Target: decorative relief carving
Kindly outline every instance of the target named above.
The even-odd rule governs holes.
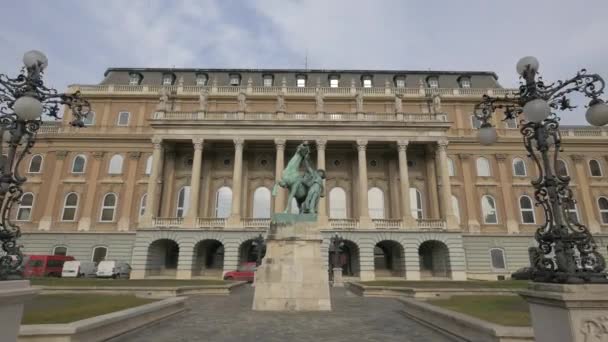
[[[579,154],[573,154],[570,156],[574,162],[580,162],[584,161],[584,156]]]
[[[462,153],[458,155],[461,160],[465,160],[465,161],[471,158],[471,154]]]
[[[580,331],[585,337],[584,342],[604,342],[608,341],[608,316],[603,315],[593,318],[583,319],[581,322]]]
[[[66,155],[67,157],[68,151],[57,151],[55,152],[56,158],[56,159],[61,160],[65,159]]]
[[[97,151],[93,152],[92,154],[95,159],[99,159],[103,158],[103,157],[105,154],[105,152]]]
[[[507,155],[505,154],[496,154],[495,156],[497,160],[497,161],[502,162],[506,160],[507,159]]]
[[[129,152],[128,155],[129,159],[134,160],[139,160],[142,154],[141,152],[131,151],[133,152]]]

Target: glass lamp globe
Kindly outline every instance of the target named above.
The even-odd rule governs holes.
[[[41,70],[44,70],[48,65],[48,60],[44,53],[41,52],[37,50],[33,50],[26,52],[23,57],[23,62],[27,69],[33,68],[37,66],[40,66]]]
[[[536,73],[539,69],[539,60],[532,56],[527,56],[522,58],[517,62],[516,69],[518,74],[523,76],[524,73],[528,67]]]
[[[548,103],[541,99],[536,99],[526,103],[523,108],[523,111],[526,116],[526,118],[530,121],[538,123],[542,121],[548,117],[551,113],[551,109]]]
[[[494,144],[497,140],[497,133],[495,128],[490,125],[486,125],[488,126],[482,126],[479,130],[479,139],[481,144],[484,145],[490,145]]]
[[[26,121],[30,120],[34,120],[38,119],[41,115],[43,111],[43,106],[41,102],[35,98],[27,95],[21,97],[16,100],[13,106],[13,110],[17,115],[21,119]]]
[[[586,112],[586,119],[591,125],[598,126],[603,126],[608,124],[608,105],[602,101],[598,99],[591,100],[591,102],[589,107]]]

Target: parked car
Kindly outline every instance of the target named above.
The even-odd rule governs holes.
[[[65,278],[74,277],[96,277],[97,268],[94,262],[86,261],[81,261],[75,260],[73,261],[66,261],[63,266],[61,277]]]
[[[113,260],[104,260],[99,263],[97,267],[97,274],[96,272],[97,277],[125,278],[128,279],[130,275],[131,269],[130,265],[126,262]]]
[[[74,257],[70,256],[56,255],[29,255],[27,263],[25,264],[24,273],[23,271],[24,277],[46,277],[44,276],[61,277],[63,265],[67,261],[73,261]]]
[[[224,280],[233,280],[242,281],[253,282],[255,273],[257,267],[255,262],[248,262],[242,264],[238,267],[236,271],[231,271],[227,272],[224,276]]]

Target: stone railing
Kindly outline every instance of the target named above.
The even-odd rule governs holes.
[[[183,218],[175,217],[165,217],[167,218],[160,217],[156,217],[158,218],[153,218],[153,226],[157,228],[161,228],[161,227],[165,228],[172,227],[181,227],[183,222]]]
[[[244,227],[247,228],[268,228],[270,225],[270,218],[242,218],[242,222]]]
[[[415,222],[417,222],[417,227],[415,228],[422,230],[445,230],[446,228],[446,223],[444,220],[440,219],[419,219]]]
[[[356,229],[359,227],[359,223],[357,219],[329,219],[330,227],[333,229]]]
[[[587,127],[568,127],[560,128],[560,132],[563,138],[581,137],[590,138],[604,136],[608,136],[608,128],[602,127],[594,127],[591,126]],[[478,136],[478,129],[470,128],[453,128],[448,131],[450,137],[467,138],[474,138]],[[521,138],[521,133],[519,129],[497,129],[497,133],[499,137],[510,137]]]
[[[117,95],[146,95],[157,96],[160,90],[164,88],[177,95],[190,96],[197,96],[203,89],[207,89],[211,96],[235,96],[242,91],[249,96],[275,96],[280,93],[290,96],[315,97],[318,88],[325,96],[334,97],[352,97],[359,92],[366,96],[375,97],[385,97],[400,94],[406,97],[427,97],[438,94],[444,97],[481,97],[482,95],[501,96],[513,94],[518,89],[492,88],[409,88],[375,87],[367,88],[363,87],[299,87],[275,86],[271,87],[255,86],[187,86],[137,85],[71,85],[68,89],[68,93],[79,91],[84,95],[108,94]]]
[[[398,229],[402,228],[402,220],[400,219],[372,219],[373,224],[376,229]]]
[[[199,228],[220,229],[221,229],[225,228],[226,224],[226,219],[224,218],[205,218],[199,217],[196,221],[196,227]]]

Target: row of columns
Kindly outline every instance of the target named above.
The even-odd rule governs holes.
[[[435,157],[429,176],[434,179],[430,192],[435,198],[439,197],[439,208],[433,210],[441,211],[440,217],[448,223],[448,228],[457,228],[456,220],[451,203],[451,189],[447,155],[447,141],[443,140],[437,142]],[[154,137],[153,141],[154,149],[152,159],[152,168],[148,184],[148,197],[145,212],[141,221],[143,226],[151,226],[153,217],[159,212],[159,185],[163,161],[162,140]],[[371,226],[368,204],[367,149],[368,141],[363,139],[356,140],[358,155],[358,197],[356,203],[360,212],[359,221],[362,226]],[[406,226],[415,226],[415,219],[411,216],[410,188],[407,155],[408,140],[398,140],[397,144],[399,168],[401,207],[402,218]],[[241,219],[241,207],[243,167],[243,155],[244,139],[234,139],[235,151],[232,184],[232,203],[231,214],[228,220],[228,225],[238,225]],[[194,224],[198,214],[203,147],[204,140],[196,137],[193,141],[194,151],[190,192],[190,209],[186,214],[184,222]],[[285,155],[286,139],[275,139],[276,153],[276,164],[275,173],[276,181],[280,180],[282,172],[285,166]],[[326,159],[325,155],[327,140],[323,139],[315,140],[317,152],[317,168],[326,169]],[[286,205],[286,191],[280,188],[274,201],[275,212],[280,212],[284,210]],[[328,218],[327,212],[326,197],[321,197],[319,204],[318,214],[320,222],[326,222]],[[440,186],[434,180],[436,169]]]

